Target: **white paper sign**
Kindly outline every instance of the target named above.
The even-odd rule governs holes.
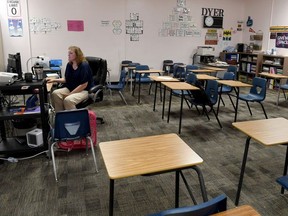
[[[7,0],[7,4],[8,16],[11,17],[17,17],[21,16],[20,1],[21,0]]]

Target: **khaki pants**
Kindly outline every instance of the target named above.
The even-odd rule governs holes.
[[[84,100],[88,98],[88,92],[87,90],[83,90],[82,92],[72,94],[66,97],[65,96],[71,92],[66,88],[61,88],[53,91],[51,96],[52,102],[52,104],[56,112],[63,110],[67,110],[76,109],[76,105]]]

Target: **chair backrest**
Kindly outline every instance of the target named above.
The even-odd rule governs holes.
[[[165,71],[166,71],[166,65],[165,64],[169,63],[173,64],[173,60],[164,60],[163,62],[163,66],[162,70]],[[169,73],[171,70],[170,68],[170,70]]]
[[[168,63],[173,63],[173,60],[165,60],[164,59],[163,64]]]
[[[250,94],[253,94],[259,96],[261,99],[262,102],[265,98],[266,96],[266,82],[267,82],[265,78],[258,77],[254,77],[252,81],[252,85],[253,85],[250,90]]]
[[[125,64],[129,64],[133,62],[130,60],[124,60],[120,63]]]
[[[231,65],[230,64],[227,68],[227,72],[231,72],[236,73],[237,71],[237,66]]]
[[[121,71],[125,68],[127,67],[125,66],[123,65],[128,65],[133,62],[130,60],[122,60],[121,65]]]
[[[107,75],[107,61],[104,59],[97,57],[88,56],[86,57],[85,57],[92,71],[93,75],[94,85],[98,85],[100,84],[104,86],[106,81]]]
[[[215,80],[207,80],[207,82],[205,92],[210,101],[211,104],[209,105],[213,105],[217,103],[218,99],[218,82]]]
[[[126,74],[125,70],[122,70],[120,74],[120,77],[118,85],[122,87],[123,89],[125,87],[126,81]]]
[[[149,215],[152,216],[192,216],[190,215],[197,216],[206,216],[227,210],[227,199],[226,195],[222,194],[206,202],[197,205],[185,207],[183,207],[167,210],[155,214]]]
[[[236,75],[232,72],[228,72],[228,71],[224,73],[223,79],[226,80],[234,80],[235,76]]]
[[[147,65],[137,65],[135,69],[136,70],[149,70],[149,66]]]
[[[186,66],[186,71],[189,72],[188,70],[193,70],[198,69],[200,68],[196,65],[189,64],[187,65]]]
[[[147,65],[137,65],[135,70],[149,70],[149,66]],[[141,78],[146,78],[151,74],[148,73],[146,73],[142,75]],[[138,78],[140,74],[138,73],[136,73],[136,78]]]
[[[132,63],[132,62],[128,64],[128,67],[137,67],[135,66],[140,65],[140,63]]]
[[[185,68],[183,67],[179,67],[179,65],[185,65],[182,63],[174,63],[173,68],[173,77],[178,78],[180,77],[184,78],[185,76],[183,77],[183,73],[185,73]]]
[[[191,72],[187,74],[186,78],[186,82],[190,84],[195,85],[198,80],[196,74],[192,72]]]
[[[237,66],[233,65],[229,65],[227,68],[227,72],[231,72],[234,73],[235,77],[234,75],[234,79],[236,79],[237,71]]]
[[[73,140],[83,138],[89,136],[90,136],[91,132],[90,131],[89,117],[88,110],[86,109],[76,109],[74,110],[68,110],[56,112],[55,121],[54,135],[54,139],[58,141],[62,141]]]

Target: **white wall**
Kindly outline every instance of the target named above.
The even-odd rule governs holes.
[[[186,0],[186,5],[194,19],[198,27],[201,31],[201,37],[159,37],[158,32],[161,27],[163,22],[167,20],[173,9],[177,5],[177,0],[111,0],[107,1],[103,0],[85,0],[81,1],[69,0],[63,0],[59,1],[53,0],[21,0],[21,16],[23,20],[24,33],[22,38],[9,38],[6,0],[0,0],[0,14],[2,29],[4,56],[8,56],[8,53],[13,53],[20,52],[22,57],[22,68],[26,71],[26,62],[29,57],[34,56],[43,55],[53,58],[62,58],[64,67],[67,62],[67,48],[71,45],[76,45],[82,48],[85,55],[89,55],[98,56],[107,59],[108,67],[112,69],[112,80],[118,80],[119,68],[121,60],[128,59],[145,64],[155,68],[161,68],[163,59],[171,59],[178,62],[191,63],[191,56],[195,53],[197,46],[204,46],[206,29],[202,28],[203,18],[201,14],[202,7],[215,8],[219,8],[224,10],[224,29],[236,29],[238,20],[246,21],[248,15],[253,15],[256,30],[260,29],[266,32],[270,25],[271,6],[272,2],[281,2],[287,4],[284,0],[245,0],[241,1],[235,0]],[[34,34],[29,32],[28,27],[29,18],[33,17],[42,18],[49,18],[54,21],[61,23],[62,27],[60,30],[47,33]],[[125,34],[125,20],[129,19],[130,13],[139,13],[141,18],[144,22],[144,34],[140,36],[139,42],[131,42],[129,35]],[[244,31],[233,34],[231,42],[223,42],[221,39],[218,44],[214,46],[216,56],[228,45],[235,45],[249,38],[249,33],[243,24]],[[73,20],[84,20],[85,32],[67,32],[66,21]],[[114,35],[112,31],[112,20],[121,20],[122,24],[122,35]],[[110,26],[106,27],[101,27],[101,20],[110,20]],[[268,34],[265,33],[263,47],[268,47]],[[281,17],[276,6],[274,5],[273,13],[277,13]],[[276,23],[279,18],[275,17],[272,21]],[[223,33],[219,29],[217,33]]]

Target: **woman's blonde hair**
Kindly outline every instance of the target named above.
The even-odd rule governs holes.
[[[71,46],[67,49],[70,51],[76,52],[75,53],[76,57],[76,61],[78,65],[84,61],[86,61],[86,60],[82,51],[79,47],[75,46]]]

